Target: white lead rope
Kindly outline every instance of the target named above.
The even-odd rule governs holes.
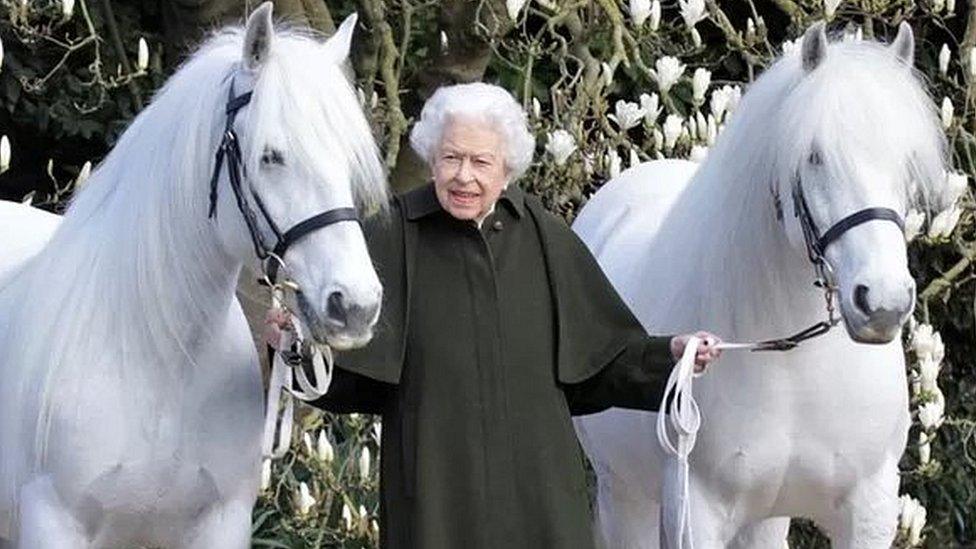
[[[334,358],[331,348],[325,345],[312,344],[311,362],[313,369],[314,379],[310,380],[301,364],[293,366],[286,361],[280,350],[274,349],[268,391],[262,445],[262,456],[264,460],[279,459],[285,455],[290,446],[294,420],[294,399],[310,402],[322,397],[327,393],[331,384],[334,367]],[[303,334],[300,321],[294,316],[294,337],[298,350],[302,349]],[[280,296],[276,296],[272,299],[279,307],[281,303]],[[297,380],[300,389],[294,388],[292,383]]]
[[[694,447],[698,431],[701,425],[701,413],[693,394],[693,379],[704,374],[695,372],[695,359],[702,339],[692,336],[688,341],[680,359],[674,367],[667,381],[657,417],[656,433],[659,444],[667,455],[661,493],[660,548],[665,549],[693,549],[691,515],[689,456]],[[719,350],[752,350],[761,348],[762,344],[721,342],[713,346]]]

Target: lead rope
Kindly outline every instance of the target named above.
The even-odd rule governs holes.
[[[701,339],[691,336],[680,359],[673,369],[667,381],[657,417],[656,433],[659,444],[667,455],[664,476],[661,489],[660,545],[662,549],[693,549],[690,501],[689,455],[694,447],[701,420],[700,410],[692,392],[692,379],[701,375],[694,372],[695,359]],[[669,431],[674,431],[674,439]]]
[[[334,368],[334,354],[329,346],[314,343],[310,345],[313,380],[309,380],[302,363],[302,353],[304,339],[300,321],[297,316],[291,314],[293,333],[287,336],[292,340],[286,345],[279,343],[279,349],[270,348],[272,368],[269,383],[262,446],[262,456],[264,460],[279,459],[284,456],[289,448],[293,431],[294,415],[294,399],[309,402],[319,399],[327,393],[331,384]],[[277,289],[272,292],[272,307],[285,310],[281,289]],[[293,387],[296,380],[299,388]],[[287,350],[293,348],[298,351]]]

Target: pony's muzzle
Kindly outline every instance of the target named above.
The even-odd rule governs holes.
[[[382,290],[363,292],[367,295],[356,295],[341,287],[333,287],[326,295],[324,307],[320,309],[314,306],[303,293],[296,294],[299,309],[315,340],[329,345],[339,350],[355,348],[365,345],[372,338],[374,326],[380,313]]]
[[[915,295],[915,283],[910,279],[903,287],[890,289],[882,296],[872,295],[880,292],[865,284],[856,284],[851,293],[850,303],[853,315],[845,315],[845,323],[852,339],[862,343],[887,343],[899,336],[902,326],[914,309]]]

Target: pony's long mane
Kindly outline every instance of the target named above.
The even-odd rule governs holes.
[[[838,185],[859,159],[869,158],[901,167],[891,190],[905,208],[938,203],[944,185],[945,142],[933,104],[919,77],[882,44],[870,42],[837,42],[830,44],[825,58],[812,73],[802,69],[799,52],[785,55],[752,84],[713,149],[667,215],[640,270],[653,291],[646,294],[642,310],[653,311],[652,328],[663,330],[713,329],[731,338],[760,338],[784,335],[822,318],[822,294],[812,286],[813,270],[807,259],[788,245],[782,225],[776,218],[772,191],[778,190],[786,210],[794,175],[816,145],[821,152],[823,167]]]
[[[217,241],[214,223],[207,215],[209,183],[215,153],[225,121],[224,110],[232,77],[239,71],[244,33],[239,27],[214,35],[179,69],[129,127],[74,200],[46,248],[0,285],[0,346],[17,342],[17,349],[8,348],[1,366],[21,369],[15,377],[0,372],[0,494],[0,518],[27,471],[43,459],[52,415],[75,417],[79,411],[64,408],[73,387],[61,380],[103,375],[125,380],[133,390],[121,397],[129,406],[161,406],[163,401],[180,402],[181,395],[172,393],[192,372],[194,346],[210,338],[218,316],[227,313],[219,305],[230,301],[238,269]],[[372,135],[349,81],[318,40],[296,31],[277,32],[270,55],[257,78],[246,122],[239,124],[247,171],[258,171],[263,141],[248,138],[276,133],[311,173],[338,187],[352,181],[354,195],[363,210],[383,209],[387,196],[384,172]],[[214,265],[209,271],[183,266]],[[146,364],[171,365],[147,369]]]

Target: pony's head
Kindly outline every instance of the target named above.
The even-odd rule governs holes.
[[[383,208],[386,198],[385,179],[372,135],[355,94],[342,69],[350,47],[356,16],[350,16],[324,45],[307,36],[291,32],[276,33],[272,23],[272,4],[267,1],[250,16],[244,29],[239,60],[220,93],[226,98],[251,93],[250,101],[236,112],[233,126],[240,149],[243,194],[255,215],[250,230],[239,205],[225,164],[216,183],[216,224],[221,245],[229,253],[252,265],[256,260],[254,240],[263,241],[270,250],[290,228],[323,212],[359,207],[367,215]],[[369,340],[380,309],[381,287],[368,254],[361,228],[355,220],[336,221],[307,233],[287,248],[278,275],[298,283],[297,306],[313,337],[340,349],[363,345]]]
[[[905,238],[900,223],[910,207],[920,202],[937,211],[942,207],[945,172],[945,142],[934,106],[912,68],[914,40],[910,27],[903,23],[895,40],[888,46],[872,42],[828,42],[822,23],[812,26],[805,34],[795,53],[787,56],[770,69],[783,85],[773,112],[778,119],[766,145],[773,205],[793,248],[807,258],[811,235],[805,237],[802,225],[804,208],[819,237],[853,213],[868,210],[867,219],[835,231],[839,236],[826,245],[822,253],[838,289],[837,301],[849,335],[858,342],[885,343],[896,337],[915,305],[915,284],[908,270]]]

